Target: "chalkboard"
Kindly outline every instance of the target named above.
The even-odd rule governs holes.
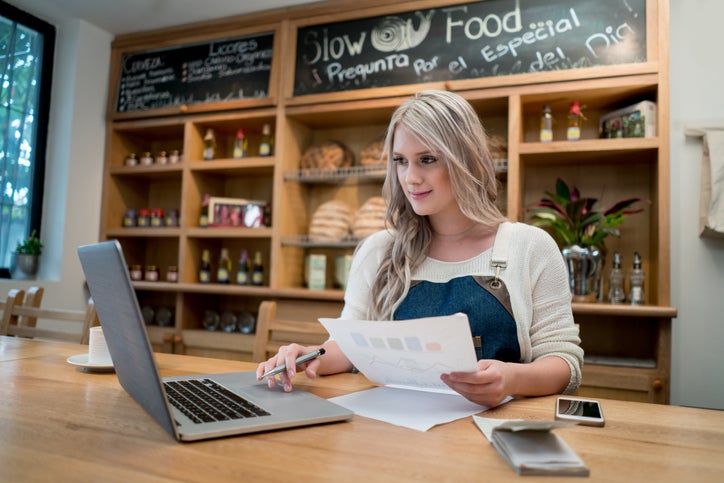
[[[646,62],[646,0],[489,0],[308,27],[298,29],[294,95],[298,95],[461,79],[468,79],[641,62]]]
[[[127,54],[123,56],[119,83],[116,109],[118,113],[242,99],[267,97],[272,56],[273,32],[259,35],[219,40],[173,48]]]

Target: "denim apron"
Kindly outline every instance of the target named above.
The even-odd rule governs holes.
[[[517,331],[517,325],[514,318],[508,290],[503,281],[499,279],[500,270],[507,266],[507,226],[505,222],[499,227],[491,259],[491,265],[496,271],[496,276],[463,276],[441,283],[426,281],[414,281],[407,295],[395,312],[394,320],[404,320],[423,317],[450,315],[460,312],[465,313],[468,317],[478,360],[483,359],[494,359],[506,362],[519,362],[521,357]]]

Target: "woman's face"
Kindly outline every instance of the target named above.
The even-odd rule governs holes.
[[[398,127],[395,131],[392,149],[393,153],[392,158],[396,166],[398,180],[415,213],[421,216],[432,216],[448,213],[452,210],[459,212],[458,206],[453,194],[449,176],[447,164],[440,154],[431,151],[403,127]]]

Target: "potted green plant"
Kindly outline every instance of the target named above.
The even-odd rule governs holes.
[[[528,209],[532,214],[532,224],[548,231],[557,242],[568,265],[572,293],[575,300],[601,299],[601,276],[606,249],[605,240],[608,236],[620,236],[619,227],[627,216],[643,211],[643,208],[634,208],[635,203],[651,203],[647,199],[635,197],[620,200],[602,211],[596,211],[594,207],[598,200],[595,198],[583,197],[577,187],[570,187],[563,179],[557,178],[555,192],[545,192],[546,196]]]
[[[27,275],[33,276],[37,273],[39,257],[42,253],[44,247],[37,235],[36,230],[33,230],[30,236],[24,240],[18,242],[15,250],[16,256],[16,263],[18,268]]]

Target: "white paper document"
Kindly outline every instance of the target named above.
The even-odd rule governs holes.
[[[334,319],[319,319],[355,367],[371,381],[385,386],[330,399],[336,403],[353,410],[356,414],[423,431],[437,425],[484,411],[487,407],[472,403],[453,391],[439,379],[441,374],[455,371],[470,372],[477,370],[477,361],[468,320],[465,314],[435,317],[396,321],[369,321]]]

